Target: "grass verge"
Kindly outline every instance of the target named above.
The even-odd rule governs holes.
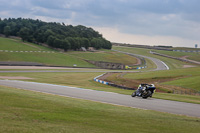
[[[138,60],[134,57],[124,54],[118,52],[114,52],[110,50],[100,50],[97,52],[87,52],[73,51],[62,53],[57,52],[53,53],[50,53],[55,50],[39,45],[31,43],[26,42],[22,42],[21,40],[16,39],[4,38],[0,37],[0,61],[9,61],[28,62],[32,62],[41,63],[46,65],[61,66],[72,66],[76,65],[78,67],[89,67],[93,68],[97,66],[91,64],[84,60],[98,61],[111,62],[115,63],[119,63],[127,65],[134,65],[138,63]],[[50,50],[51,52],[49,53]]]
[[[43,50],[48,51],[56,51],[49,48],[38,45],[28,42],[22,42],[21,40],[17,39],[6,38],[0,37],[0,50],[18,51],[42,51],[40,50],[45,51]]]
[[[189,68],[179,69],[163,71],[149,72],[140,73],[139,75],[134,73],[128,73],[128,74],[124,76],[126,78],[138,80],[145,82],[154,82],[166,85],[171,85],[179,87],[181,87],[189,89],[193,89],[199,91],[200,91],[199,87],[200,67],[196,67],[198,68]]]
[[[23,133],[28,132],[46,132],[50,133],[59,132],[66,132],[75,133],[79,132],[94,133],[100,133],[104,132],[109,133],[120,133],[124,132],[129,133],[136,132],[161,133],[175,133],[179,132],[186,133],[190,132],[194,133],[198,133],[200,129],[200,118],[195,118],[164,113],[153,111],[137,109],[125,107],[116,106],[105,104],[89,101],[51,95],[17,89],[6,87],[0,86],[0,126],[1,132],[17,132]]]
[[[1,76],[5,76],[14,77],[21,76],[30,78],[34,78],[32,79],[24,79],[24,81],[29,81],[54,84],[62,85],[71,86],[89,89],[104,91],[113,92],[122,94],[131,95],[133,91],[131,90],[125,90],[113,87],[107,85],[101,84],[97,82],[93,81],[93,78],[97,76],[103,74],[101,73],[85,72],[75,73],[77,72],[67,73],[62,72],[60,73],[41,73],[43,72],[39,73],[1,73]],[[192,103],[196,103],[200,104],[200,97],[198,96],[192,96],[190,97],[186,95],[169,94],[155,93],[156,94],[152,97],[163,99],[174,100],[179,101]],[[139,82],[135,85],[138,86]],[[142,74],[144,73],[139,73]]]
[[[11,61],[28,62],[34,62],[41,63],[46,65],[63,66],[73,66],[75,63],[77,67],[95,67],[95,66],[85,61],[75,57],[71,56],[67,54],[59,53],[18,53],[4,52],[0,52],[0,60],[3,61]]]
[[[171,56],[176,57],[180,57],[178,58],[183,57],[193,60],[198,61],[200,61],[200,53],[198,52],[195,53],[191,52],[192,53],[188,52],[179,52],[171,51],[157,50],[152,50],[155,51],[158,53],[159,53]]]
[[[68,52],[69,54],[79,58],[88,60],[97,61],[111,62],[115,63],[119,63],[127,65],[132,65],[137,64],[137,59],[135,57],[124,54],[117,52],[116,52],[109,50],[105,50],[103,51],[104,50],[97,52]]]
[[[113,46],[112,49],[122,51],[131,53],[136,54],[142,55],[155,58],[159,59],[167,64],[170,68],[171,69],[183,68],[184,65],[190,65],[192,64],[180,61],[173,59],[168,58],[159,56],[158,55],[154,55],[150,53],[151,50],[149,49],[139,48],[125,47]],[[151,68],[151,64],[146,64],[148,65],[146,66],[150,65]]]

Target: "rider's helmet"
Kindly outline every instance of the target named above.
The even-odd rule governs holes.
[[[138,89],[142,87],[141,84],[138,86]]]

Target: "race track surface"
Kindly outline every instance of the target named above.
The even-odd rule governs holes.
[[[150,60],[153,62],[154,62],[154,64],[158,67],[153,71],[164,70],[168,70],[169,68],[165,63],[160,60],[155,58],[142,55],[134,54],[126,52],[116,50],[112,50],[115,51],[120,52],[128,55],[137,56],[149,59]]]
[[[11,80],[0,80],[0,85],[10,86],[11,87],[23,89],[28,90],[41,92],[59,95],[62,96],[70,97],[89,100],[94,101],[105,103],[130,107],[137,108],[152,110],[156,110],[157,111],[170,113],[174,114],[187,115],[187,116],[200,117],[200,106],[199,104],[195,104],[180,102],[164,100],[151,98],[147,99],[137,98],[133,98],[129,95],[126,95],[109,92],[91,90],[87,89],[78,88],[65,86],[49,84],[41,83],[30,82]]]
[[[83,70],[85,71],[79,70],[82,68],[70,68],[54,67],[47,67],[25,66],[0,66],[0,68],[5,69],[5,68],[8,69],[23,69],[21,68],[28,69],[44,69],[46,68],[47,70],[12,70],[10,71],[11,70],[4,71],[0,70],[0,73],[29,73],[34,72],[38,73],[43,72],[140,72],[138,71],[128,71],[112,70],[104,70],[98,69],[100,70],[94,70],[90,68],[86,68],[91,70]],[[149,70],[151,71],[166,70],[167,70],[170,68],[162,61],[158,59],[151,57],[135,54],[125,52],[116,50],[112,50],[115,51],[120,52],[128,55],[137,56],[149,59],[150,60],[157,66],[157,68],[153,70]],[[49,70],[47,69],[77,69],[72,71],[70,70],[61,70],[63,71],[55,70]]]

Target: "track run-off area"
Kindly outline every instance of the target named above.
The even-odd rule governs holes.
[[[200,119],[200,105],[198,104],[187,103],[174,101],[164,100],[151,98],[147,99],[137,98],[139,97],[133,98],[129,95],[125,95],[116,93],[100,91],[87,89],[73,87],[58,85],[42,83],[30,82],[25,81],[9,80],[0,80],[0,85],[8,86],[10,87],[39,92],[58,95],[62,96],[75,98],[89,100],[104,103],[116,105],[129,107],[143,109],[152,110],[169,113],[181,115],[183,115],[195,117],[199,117]],[[19,72],[73,72],[108,72],[110,71],[98,70],[91,70],[93,69],[86,71],[81,71],[77,70],[71,71],[46,70],[24,70],[0,71],[0,73]],[[147,58],[151,60],[155,63],[157,67],[158,68],[153,71],[162,70],[167,70],[169,69],[164,62],[154,58],[144,56],[142,57]],[[118,72],[125,72],[123,71],[115,71]],[[131,71],[129,72],[133,72],[135,71]]]
[[[200,114],[199,109],[200,111],[200,105],[196,104],[180,102],[165,100],[151,98],[147,99],[137,98],[133,98],[129,95],[125,95],[116,93],[100,91],[93,90],[80,88],[66,86],[50,84],[23,81],[11,80],[0,80],[0,85],[3,85],[11,87],[17,88],[34,91],[51,94],[75,98],[89,100],[104,103],[116,105],[142,109],[153,110],[175,114],[197,117],[199,117],[200,119]]]
[[[73,71],[69,70],[61,70],[63,71],[57,70],[15,70],[9,71],[11,70],[5,71],[6,70],[2,71],[0,69],[0,73],[5,73],[20,72],[18,73],[22,72],[24,73],[25,72],[140,72],[138,71],[131,71],[125,70],[127,71],[113,70],[96,70],[92,69],[88,70],[83,70],[85,71],[80,70],[80,68],[69,68],[59,67],[59,69],[78,69]],[[165,70],[169,70],[169,67],[162,61],[158,59],[151,57],[135,54],[133,54],[125,52],[114,50],[115,51],[120,52],[125,54],[134,56],[138,56],[149,59],[155,64],[157,68],[152,71]],[[41,67],[25,66],[21,66],[22,67],[25,69],[43,69],[46,67]],[[8,66],[9,69],[19,69],[20,66],[13,66]],[[50,68],[55,69],[55,67],[47,67],[45,68],[52,69]],[[1,66],[4,67],[5,70],[5,66]]]

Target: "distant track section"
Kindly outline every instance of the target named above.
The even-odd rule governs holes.
[[[164,62],[160,60],[155,58],[142,55],[134,54],[130,53],[117,50],[112,50],[115,51],[120,52],[128,55],[137,56],[149,59],[155,63],[157,67],[155,70],[157,71],[160,70],[169,70],[169,68]]]

